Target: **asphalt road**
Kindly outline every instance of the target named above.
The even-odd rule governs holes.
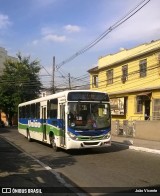
[[[100,149],[92,149],[74,150],[66,151],[62,150],[58,152],[54,152],[50,146],[37,141],[29,142],[27,140],[24,136],[19,134],[17,130],[9,128],[10,129],[0,132],[1,135],[6,138],[24,151],[33,156],[56,171],[69,183],[80,187],[88,192],[95,192],[95,189],[102,193],[108,187],[112,188],[121,187],[126,187],[122,189],[135,189],[145,187],[149,187],[152,189],[155,187],[160,187],[160,156],[155,154],[130,150],[123,146],[120,146],[113,143],[111,147]]]

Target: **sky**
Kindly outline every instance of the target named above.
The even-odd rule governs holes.
[[[53,62],[53,56],[55,56],[55,62],[56,66],[60,64],[67,59],[82,49],[98,37],[124,16],[138,4],[143,0],[59,0],[0,0],[0,47],[4,48],[8,51],[8,55],[15,56],[19,51],[24,56],[30,55],[33,60],[35,59],[39,60],[42,67],[40,75],[43,85],[47,87],[51,86]],[[160,0],[150,0],[150,2],[124,23],[112,31],[107,35],[98,43],[90,49],[69,62],[63,65],[55,71],[55,83],[57,87],[68,86],[68,74],[70,74],[72,86],[81,85],[89,83],[88,77],[86,77],[89,69],[97,66],[99,57],[118,52],[122,48],[130,49],[144,43],[148,43],[154,40],[160,39]]]

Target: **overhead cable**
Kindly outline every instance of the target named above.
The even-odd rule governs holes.
[[[136,7],[131,10],[124,16],[113,25],[110,27],[97,38],[89,44],[82,49],[77,52],[67,59],[61,62],[60,64],[56,65],[56,67],[57,71],[60,67],[76,58],[78,56],[82,54],[94,46],[110,33],[112,31],[118,27],[125,22],[139,11],[147,4],[148,4],[150,0],[144,0],[140,2]]]

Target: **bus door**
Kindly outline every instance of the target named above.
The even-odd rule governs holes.
[[[41,116],[42,122],[41,120],[42,125],[43,139],[43,141],[47,140],[46,131],[46,117],[47,117],[46,113],[47,111],[46,106],[41,106]]]
[[[61,140],[61,145],[64,146],[65,144],[65,126],[66,128],[65,123],[65,104],[64,103],[60,103],[60,112],[61,126],[61,137],[62,135]]]

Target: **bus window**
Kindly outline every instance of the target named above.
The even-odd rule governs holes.
[[[69,103],[69,107],[68,122],[69,126],[73,127],[76,129],[86,130],[87,129],[91,129],[93,128],[98,130],[100,129],[104,129],[110,126],[109,104],[101,103],[91,103],[85,102],[87,103],[81,103],[71,102]]]
[[[25,111],[25,118],[30,118],[30,105],[27,105]]]
[[[57,118],[58,103],[58,99],[51,99],[53,100],[48,100],[47,103],[47,118]]]
[[[23,118],[23,111],[24,105],[23,107],[19,107],[19,118]]]
[[[25,118],[25,106],[21,106],[23,107],[19,107],[19,118]]]
[[[35,104],[31,104],[30,112],[30,116],[31,118],[35,118],[36,110],[35,106],[36,108],[36,104],[34,103]]]
[[[35,116],[38,120],[40,117],[40,103],[36,103],[36,107],[35,111],[36,109],[35,114]]]

